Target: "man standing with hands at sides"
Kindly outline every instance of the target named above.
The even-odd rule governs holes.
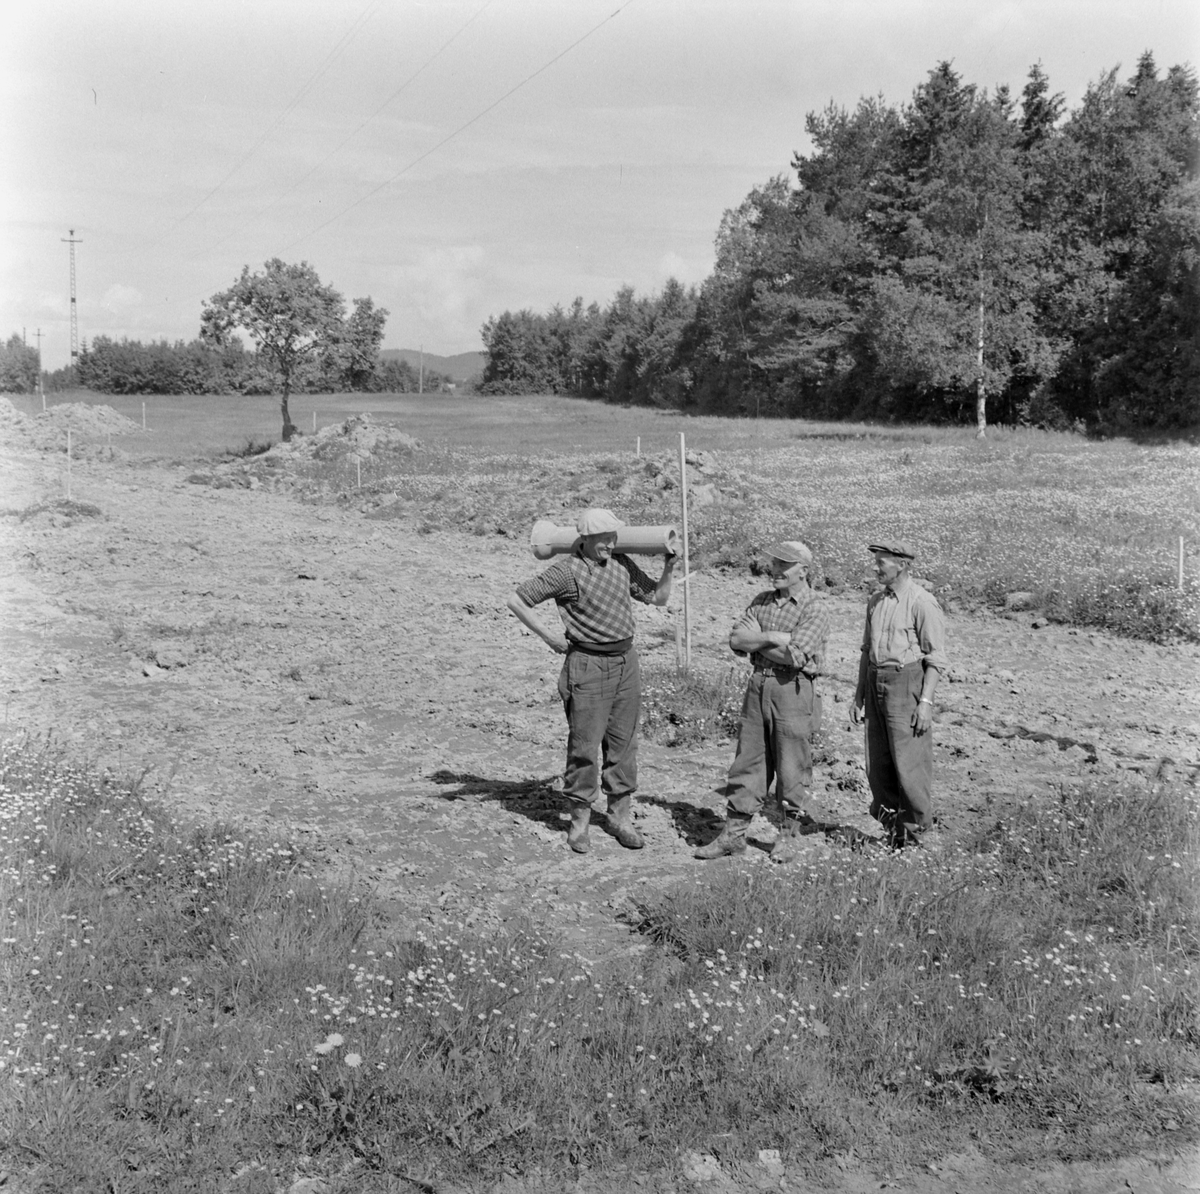
[[[607,798],[608,825],[619,843],[629,849],[640,849],[645,844],[632,819],[632,797],[637,785],[637,734],[640,711],[640,677],[631,600],[665,607],[671,594],[675,556],[667,554],[660,579],[653,581],[625,555],[613,552],[622,522],[607,509],[587,509],[578,518],[576,528],[581,538],[573,553],[556,561],[537,577],[518,586],[507,607],[555,652],[566,656],[558,685],[569,727],[563,792],[572,807],[568,844],[577,854],[589,852],[588,830],[592,805],[601,789]],[[548,630],[532,607],[552,597],[558,606],[563,626]]]
[[[773,861],[788,862],[797,854],[797,840],[805,823],[811,821],[807,796],[812,783],[811,737],[819,724],[819,700],[814,691],[814,681],[821,671],[829,632],[829,617],[808,584],[813,555],[806,545],[799,541],[782,541],[769,549],[772,589],[758,594],[734,625],[728,643],[736,654],[752,654],[753,669],[743,701],[736,754],[727,779],[727,820],[719,836],[693,853],[698,859],[709,860],[745,851],[747,831],[754,816],[762,807],[773,777],[784,826],[770,853]]]
[[[933,825],[932,802],[933,740],[932,736],[933,696],[946,665],[944,616],[936,599],[913,580],[910,574],[915,555],[913,547],[904,541],[888,540],[868,546],[875,557],[875,573],[882,587],[868,602],[857,685],[851,714],[855,725],[865,721],[866,769],[872,797],[870,812],[885,828],[889,845],[895,848],[916,844]]]

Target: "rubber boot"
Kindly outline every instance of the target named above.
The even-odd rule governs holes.
[[[609,827],[619,844],[628,849],[642,849],[645,843],[642,836],[633,824],[632,817],[632,797],[630,793],[624,796],[609,800],[607,817]]]
[[[576,805],[571,808],[571,825],[568,831],[567,843],[572,851],[581,854],[589,852],[590,844],[588,837],[588,830],[591,812],[590,806],[584,805]]]
[[[731,811],[728,815],[720,834],[708,844],[694,851],[694,857],[703,860],[711,860],[740,853],[747,848],[747,833],[753,817]]]

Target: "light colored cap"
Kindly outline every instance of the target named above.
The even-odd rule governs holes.
[[[788,541],[778,541],[768,548],[766,554],[775,559],[791,564],[800,563],[811,564],[813,559],[811,550],[801,541],[790,540]]]
[[[868,550],[873,553],[889,554],[895,557],[912,560],[916,560],[916,551],[908,541],[889,539],[881,542],[868,545]]]
[[[581,513],[576,522],[576,529],[579,534],[585,536],[615,532],[625,525],[622,521],[615,516],[610,510],[602,508],[590,508]]]

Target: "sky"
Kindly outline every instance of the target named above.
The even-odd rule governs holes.
[[[79,338],[193,339],[204,300],[273,257],[309,263],[348,300],[368,296],[390,312],[383,346],[449,354],[479,349],[482,323],[505,309],[545,310],[579,296],[606,304],[621,285],[654,292],[670,277],[698,285],[712,268],[714,238],[723,213],[809,148],[804,115],[873,94],[900,104],[940,61],[950,60],[965,81],[1019,92],[1036,61],[1073,108],[1089,83],[1116,66],[1126,78],[1147,49],[1162,70],[1181,62],[1200,67],[1200,5],[1193,0],[250,0],[39,0],[38,5],[5,0],[0,80],[5,115],[0,140],[0,337],[40,332],[44,366],[56,369],[70,360],[68,235],[75,230]]]

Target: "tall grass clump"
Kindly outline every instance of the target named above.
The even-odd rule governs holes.
[[[744,670],[732,665],[718,668],[695,666],[691,668],[647,664],[642,667],[642,732],[650,739],[665,745],[688,746],[715,739],[734,737],[737,733],[745,684]]]
[[[300,856],[286,843],[251,837],[224,826],[182,827],[143,799],[136,784],[72,765],[50,747],[25,740],[0,748],[0,907],[4,948],[0,982],[0,1138],[9,1155],[31,1165],[45,1190],[206,1189],[252,1157],[269,1138],[296,1060],[298,1004],[306,983],[339,977],[365,921],[363,908],[346,893],[326,892],[303,876]]]
[[[1106,1157],[1162,1137],[1196,1139],[1196,1109],[1180,1088],[1195,1073],[1198,1046],[1195,795],[1157,787],[1080,789],[1049,810],[1032,805],[961,850],[894,855],[837,852],[803,869],[726,865],[630,911],[649,947],[636,957],[596,965],[532,926],[483,939],[452,923],[397,940],[365,896],[318,884],[292,846],[225,827],[184,828],[140,798],[137,785],[75,767],[44,747],[22,741],[0,751],[0,912],[5,940],[0,982],[0,1146],[28,1189],[84,1191],[235,1188],[283,1190],[299,1176],[334,1176],[356,1191],[523,1174],[668,1170],[692,1147],[734,1160],[771,1147],[813,1175],[846,1151],[885,1172],[974,1146],[995,1158]]]
[[[1194,790],[1115,785],[1063,792],[1057,808],[1028,803],[1009,824],[997,824],[960,849],[885,857],[845,855],[840,862],[796,874],[743,870],[648,901],[641,909],[642,930],[679,957],[690,980],[688,999],[695,1028],[710,1049],[724,1048],[726,1064],[748,1064],[761,1053],[821,1075],[842,1105],[884,1107],[931,1143],[970,1125],[971,1135],[1022,1158],[1110,1158],[1162,1137],[1196,1139],[1196,1103],[1183,1089],[1200,1067],[1200,906],[1197,902],[1197,804]]]

